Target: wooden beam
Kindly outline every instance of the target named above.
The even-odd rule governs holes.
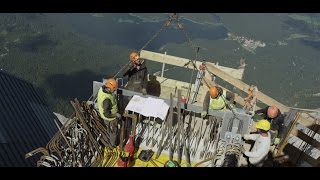
[[[296,128],[297,124],[300,124],[305,127],[309,128],[316,124],[316,119],[315,119],[308,117],[307,113],[305,112],[301,112],[300,115],[297,120],[295,126],[290,133],[291,134],[295,136],[299,135],[298,134],[299,129]]]
[[[153,52],[144,50],[143,49],[140,53],[140,57],[143,59],[145,59],[161,63],[163,63],[178,66],[187,68],[192,69],[194,68],[192,62],[191,64],[190,59],[182,58],[174,56],[158,53]],[[206,63],[216,67],[221,70],[229,74],[233,77],[237,79],[242,79],[243,75],[244,69],[237,69],[221,66],[217,66],[213,63],[206,61],[205,60]],[[199,66],[203,63],[200,61],[194,61],[197,69],[199,68]]]
[[[242,70],[242,72],[241,77],[240,77],[233,72],[231,71],[226,72],[226,71],[221,69],[222,66],[217,66],[212,63],[206,62],[207,69],[212,73],[233,85],[239,89],[247,93],[247,91],[250,86],[238,79],[242,79],[243,69],[239,69],[239,71]],[[140,53],[141,58],[163,63],[189,68],[193,69],[192,63],[187,63],[191,61],[190,60],[185,58],[182,58],[154,52],[142,50]],[[273,105],[277,106],[280,110],[282,112],[288,112],[289,108],[281,103],[259,91],[257,95],[257,99],[264,103],[268,105]],[[202,62],[196,60],[195,64],[197,69]]]
[[[207,67],[208,71],[214,74],[224,80],[228,82],[246,93],[250,86],[243,82],[231,76],[225,72],[221,70],[210,64],[207,64]],[[270,97],[260,91],[259,91],[257,95],[257,99],[264,103],[268,105],[273,105],[277,106],[280,110],[282,112],[288,112],[289,110],[289,108],[281,103]]]

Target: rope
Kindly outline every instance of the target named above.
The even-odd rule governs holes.
[[[120,71],[121,72],[131,64],[131,61],[130,61],[126,63],[126,65],[121,68],[113,77],[115,79],[118,75],[119,73],[120,75]]]
[[[160,33],[168,27],[170,26],[170,25],[173,21],[177,23],[177,27],[182,31],[191,47],[194,48],[195,46],[192,41],[183,27],[180,23],[179,19],[179,15],[177,13],[173,13],[173,14],[169,16],[169,18],[155,34],[145,43],[139,51],[140,52],[148,46]],[[195,69],[197,69],[195,62],[193,62],[196,61],[198,57],[199,47],[198,47],[196,52],[196,56],[195,60],[193,61],[191,60],[183,66],[186,66],[191,62],[193,66],[193,69],[192,74],[190,80],[189,86],[187,99],[189,99],[190,94],[191,90],[191,85],[194,72]],[[124,67],[119,70],[113,78],[117,77],[117,75],[125,69],[130,63],[129,61]],[[165,70],[167,71],[170,70],[170,69]],[[174,68],[170,68],[172,69],[176,69]]]
[[[172,13],[174,14],[170,15],[168,21],[166,21],[160,29],[159,31],[154,34],[152,38],[148,41],[147,42],[140,50],[140,51],[147,47],[150,43],[152,41],[165,29],[170,26],[170,25],[174,20],[177,24],[177,27],[182,31],[192,48],[196,47],[195,46],[183,27],[180,23],[179,17],[178,13]],[[195,63],[190,60],[189,62],[191,62],[195,69],[197,69]],[[198,47],[197,52],[198,54],[199,48],[199,47]]]
[[[188,91],[187,96],[188,101],[187,104],[189,101],[189,99],[191,92],[192,79],[193,79],[194,70],[197,69],[194,62],[190,60],[188,63],[185,64],[189,64],[190,61],[192,63],[194,68],[193,67],[192,73],[190,79]],[[198,46],[196,53],[196,57],[194,61],[196,61],[198,56],[199,48]]]
[[[189,103],[189,97],[191,93],[191,84],[195,68],[196,70],[197,68],[195,62],[198,58],[198,55],[200,47],[197,47],[196,56],[195,60],[194,61],[190,60],[185,66],[189,64],[191,62],[193,66],[193,70],[191,76],[189,84],[188,94],[187,97]],[[196,47],[192,41],[190,37],[187,33],[183,26],[180,23],[178,15],[176,15],[176,19],[178,27],[181,31],[182,31],[191,47],[194,48]],[[205,80],[206,85],[209,87],[208,83]]]
[[[183,33],[188,41],[188,42],[191,46],[191,47],[195,48],[195,46],[192,41],[190,37],[189,37],[187,33],[183,27],[180,23],[178,19],[178,23],[177,21],[179,29],[181,29]],[[199,48],[198,46],[198,50],[199,52]]]
[[[154,34],[150,40],[146,42],[146,43],[140,50],[140,51],[147,47],[151,42],[152,41],[166,28],[167,28],[167,21],[160,29],[159,31]]]
[[[140,52],[148,46],[160,33],[170,25],[172,21],[174,16],[169,16],[169,18],[155,34],[145,43],[139,51]],[[113,77],[114,78],[116,78],[120,72],[121,72],[129,66],[131,62],[129,61],[126,65],[121,68]]]
[[[148,40],[144,46],[142,46],[142,48],[140,50],[140,51],[147,47],[151,42],[152,41],[165,29],[170,25],[172,21],[174,16],[169,16],[169,18],[163,25],[159,30],[159,31],[154,34],[149,40],[149,42]]]

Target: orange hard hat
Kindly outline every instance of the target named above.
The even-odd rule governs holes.
[[[274,106],[270,106],[269,108],[268,106],[267,115],[269,118],[273,118],[277,117],[278,113],[279,113],[279,109],[278,108]]]
[[[118,84],[116,80],[114,79],[108,79],[105,84],[105,86],[111,90],[112,92],[116,90],[118,88]]]
[[[216,86],[212,86],[209,91],[210,91],[210,94],[211,98],[216,98],[218,95],[218,90]]]
[[[133,60],[133,62],[138,60],[139,58],[139,54],[137,52],[133,52],[129,54],[131,55],[129,57],[132,62]],[[138,59],[137,57],[138,55]]]

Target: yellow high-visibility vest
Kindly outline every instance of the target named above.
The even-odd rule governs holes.
[[[219,94],[219,97],[214,99],[210,97],[210,100],[209,109],[218,110],[222,110],[226,109],[226,105],[222,97]],[[225,93],[226,95],[225,91],[223,93],[225,98]]]
[[[112,105],[111,112],[112,114],[116,114],[118,111],[117,103],[115,98],[111,93],[107,93],[103,92],[102,88],[100,88],[98,92],[97,98],[97,102],[99,113],[101,118],[108,121],[111,121],[116,119],[116,117],[112,118],[108,118],[104,116],[104,111],[103,104],[104,100],[108,99],[110,100]]]

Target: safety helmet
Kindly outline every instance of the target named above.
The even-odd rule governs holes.
[[[259,120],[256,124],[256,128],[259,129],[261,129],[267,131],[270,129],[270,122],[268,120],[264,119],[261,119],[263,120]]]
[[[105,86],[111,90],[112,92],[116,90],[118,88],[118,84],[116,80],[111,78],[112,79],[108,79],[105,84]]]
[[[136,52],[132,52],[129,57],[132,62],[134,62],[138,60],[140,58],[135,58],[140,55]]]
[[[277,117],[277,116],[279,112],[278,108],[274,106],[270,106],[269,108],[268,106],[267,115],[269,118],[273,118]]]
[[[210,91],[210,94],[211,98],[216,98],[218,95],[218,90],[216,86],[212,86],[209,91]]]
[[[178,162],[174,160],[168,160],[164,165],[164,167],[180,167],[180,166]]]

